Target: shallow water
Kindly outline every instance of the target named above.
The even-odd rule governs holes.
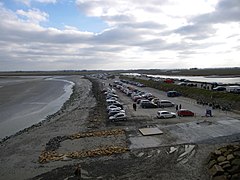
[[[69,98],[72,92],[72,88],[75,83],[62,79],[58,79],[58,77],[30,77],[26,78],[18,77],[13,77],[9,78],[0,78],[0,135],[0,139],[12,135],[21,130],[40,122],[45,119],[47,115],[53,114],[59,110],[62,106]]]
[[[148,74],[147,76],[149,77],[160,78],[167,78],[180,79],[184,79],[192,81],[203,82],[213,83],[214,82],[226,84],[240,84],[240,77],[224,76],[226,77],[220,76],[179,76],[161,75],[152,75]],[[139,76],[142,74],[134,73],[122,73],[124,75],[128,75]]]

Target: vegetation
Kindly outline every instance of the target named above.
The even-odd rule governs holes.
[[[196,100],[201,102],[213,104],[218,105],[222,107],[231,108],[236,110],[240,110],[240,96],[239,94],[235,94],[224,92],[220,92],[203,89],[197,88],[195,87],[181,86],[174,84],[169,84],[162,82],[158,82],[151,80],[147,80],[136,78],[131,78],[127,76],[123,76],[119,77],[122,79],[126,79],[142,83],[149,87],[150,87],[163,91],[169,91],[173,90],[177,91],[186,97],[192,98]]]

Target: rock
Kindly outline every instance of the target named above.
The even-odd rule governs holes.
[[[240,157],[240,151],[235,151],[233,154],[236,156]]]
[[[226,169],[231,167],[231,165],[230,164],[226,164],[221,167],[224,169]]]
[[[211,179],[213,180],[227,180],[227,176],[223,175],[219,176],[216,176]]]
[[[222,162],[226,160],[226,157],[222,156],[219,156],[217,159],[218,162]]]
[[[216,164],[218,162],[215,160],[213,160],[209,162],[208,167],[209,169],[213,167],[212,166]]]
[[[240,166],[231,166],[233,167],[227,170],[227,171],[232,174],[236,174],[236,173],[240,172]]]
[[[221,154],[224,154],[222,153],[227,152],[227,147],[223,147],[219,149],[221,152]]]
[[[221,155],[222,154],[220,150],[215,150],[215,154],[217,155]]]
[[[222,166],[226,164],[230,164],[230,162],[228,161],[224,161],[218,164],[221,166]]]
[[[215,165],[209,170],[211,175],[214,176],[222,175],[224,172],[224,171],[221,166],[217,165]]]
[[[234,155],[233,154],[229,154],[227,157],[228,162],[229,161],[233,159],[234,159]]]
[[[210,161],[215,159],[215,153],[211,152],[210,153],[207,158],[206,161],[206,163],[209,163]]]
[[[240,166],[240,159],[234,159],[231,164]]]
[[[236,174],[232,175],[231,180],[239,180],[240,178],[240,173],[238,174]]]

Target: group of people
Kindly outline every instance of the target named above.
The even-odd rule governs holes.
[[[177,104],[176,107],[176,111],[180,110],[181,108],[182,110],[182,105],[180,103],[179,107]]]

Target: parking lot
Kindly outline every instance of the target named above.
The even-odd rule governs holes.
[[[210,107],[197,104],[195,100],[181,96],[177,97],[167,97],[167,93],[148,87],[138,87],[127,84],[127,86],[132,86],[132,88],[136,88],[141,91],[150,93],[162,100],[169,100],[179,106],[181,104],[182,108],[191,110],[196,114],[192,117],[181,117],[177,116],[176,118],[159,119],[156,117],[158,111],[163,110],[171,111],[176,113],[176,107],[156,108],[142,108],[137,103],[137,108],[134,112],[133,105],[134,101],[128,96],[120,90],[116,90],[116,93],[119,97],[119,101],[122,103],[127,116],[127,121],[115,122],[111,123],[111,126],[121,126],[127,131],[130,143],[130,148],[133,149],[145,148],[188,143],[195,143],[205,141],[209,141],[218,140],[224,137],[239,135],[240,129],[240,115],[232,112],[219,110],[212,110],[212,117],[205,117],[206,110]],[[144,136],[138,130],[142,127],[157,127],[164,132],[162,135]],[[102,83],[107,87],[115,81],[120,79],[115,79],[111,80],[106,80]]]
[[[178,97],[167,97],[167,93],[159,90],[147,87],[137,87],[132,85],[126,84],[125,85],[133,87],[131,88],[136,88],[141,91],[150,93],[161,100],[168,100],[174,103],[179,106],[181,104],[182,109],[188,109],[194,112],[196,116],[192,117],[181,117],[166,119],[156,119],[157,111],[165,110],[173,112],[177,112],[175,107],[157,108],[141,108],[139,104],[137,104],[137,109],[135,112],[133,109],[133,105],[134,101],[132,100],[130,96],[128,96],[121,91],[116,88],[116,93],[119,97],[119,101],[123,103],[127,116],[129,120],[142,120],[151,121],[162,124],[171,124],[184,122],[188,122],[200,120],[207,120],[211,121],[223,119],[227,119],[231,118],[238,119],[240,118],[240,115],[227,111],[223,111],[218,109],[214,110],[213,108],[212,113],[213,117],[207,117],[205,116],[206,110],[210,108],[210,107],[197,104],[196,100],[180,96]],[[109,83],[112,84],[116,79],[110,81],[109,80],[104,82],[104,83],[107,87]]]

